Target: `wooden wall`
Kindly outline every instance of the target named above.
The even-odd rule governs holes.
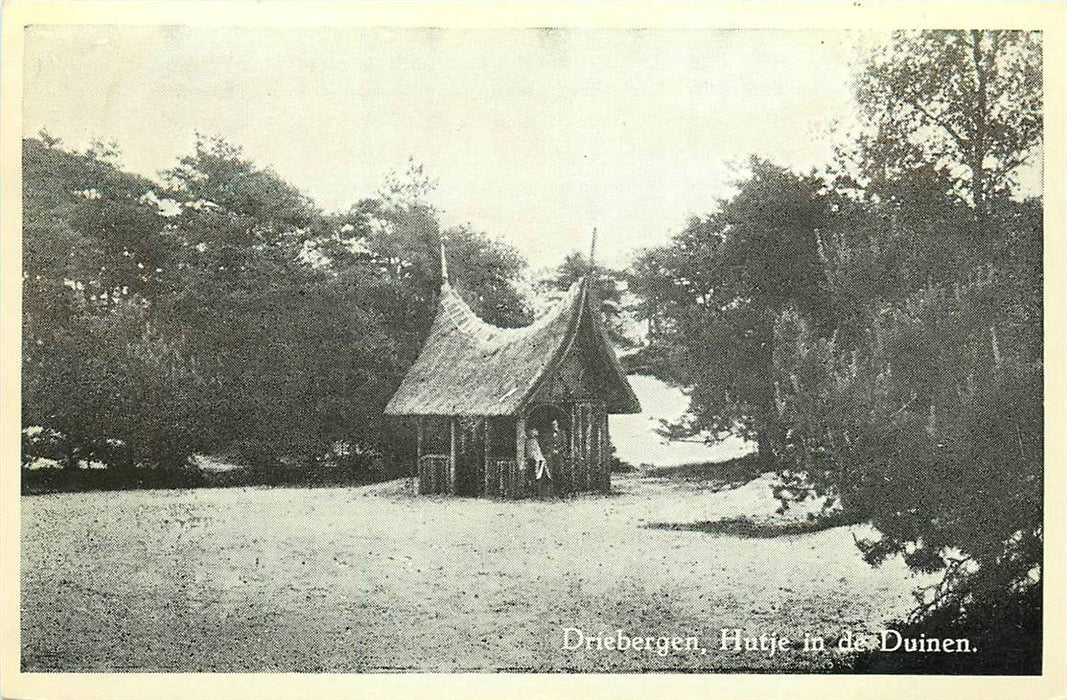
[[[610,451],[607,427],[607,414],[603,402],[584,401],[573,404],[572,409],[570,489],[574,491],[610,491]]]
[[[416,472],[419,494],[458,494],[511,498],[523,498],[532,494],[533,488],[528,482],[525,448],[527,422],[525,418],[495,417],[476,419],[437,417],[423,417],[417,420]],[[562,462],[554,465],[553,486],[557,494],[585,491],[610,491],[610,444],[605,402],[585,400],[559,405],[565,415],[569,414],[569,425],[563,426],[567,431],[568,453]]]

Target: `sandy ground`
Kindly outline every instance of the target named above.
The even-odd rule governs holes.
[[[614,414],[609,416],[611,440],[619,458],[634,465],[646,464],[660,466],[726,461],[755,450],[755,446],[735,436],[729,436],[713,445],[696,442],[668,442],[656,432],[663,420],[673,422],[682,418],[690,402],[683,392],[649,376],[631,375],[627,377],[641,404],[641,414]]]
[[[773,669],[805,671],[826,666],[828,654],[723,651],[717,647],[721,627],[801,638],[805,631],[833,638],[844,630],[871,631],[912,606],[910,591],[919,583],[895,560],[875,570],[861,561],[852,538],[866,533],[863,527],[845,527],[809,534],[758,539],[644,527],[650,522],[688,522],[771,513],[776,505],[763,478],[720,493],[701,483],[633,475],[615,476],[615,493],[548,502],[515,502],[411,496],[409,481],[350,488],[251,488],[59,494],[23,497],[22,641],[24,670],[276,671],[469,670],[600,671]],[[595,634],[700,636],[702,649],[661,655],[644,651],[562,650],[563,630],[571,626]]]

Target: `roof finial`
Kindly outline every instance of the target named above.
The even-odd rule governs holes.
[[[592,237],[590,253],[589,258],[589,267],[591,273],[595,266],[595,259],[597,239],[597,229],[594,225],[592,232]]]
[[[440,236],[440,262],[441,282],[442,286],[448,283],[448,277],[447,262],[445,246],[446,236]]]

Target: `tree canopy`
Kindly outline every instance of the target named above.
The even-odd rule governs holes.
[[[641,254],[630,286],[642,297],[641,312],[649,321],[650,341],[641,366],[690,393],[685,418],[664,430],[671,438],[716,440],[734,432],[756,440],[765,467],[775,470],[782,510],[812,497],[852,519],[871,522],[878,533],[857,543],[872,565],[896,555],[917,571],[944,573],[941,583],[919,592],[915,620],[974,631],[994,646],[1000,615],[1017,615],[1020,626],[1040,619],[1043,439],[1042,200],[1023,189],[1018,175],[1039,153],[1042,141],[1041,38],[1032,32],[976,31],[898,32],[859,68],[856,96],[864,121],[822,177],[801,175],[754,158],[736,193],[705,216],[695,218],[667,244]],[[1039,659],[1040,634],[1029,631],[1012,638]]]
[[[827,219],[827,205],[818,195],[819,183],[813,178],[800,176],[755,157],[749,163],[750,175],[739,184],[738,193],[706,217],[695,218],[665,247],[647,251],[636,261],[631,288],[645,300],[645,312],[654,319],[646,363],[658,377],[686,389],[691,397],[687,419],[668,428],[668,435],[685,439],[704,434],[719,436],[735,433],[757,440],[763,458],[773,461],[774,379],[773,375],[774,327],[777,315],[792,305],[804,309],[811,317],[822,318],[826,312],[825,294],[821,286],[817,236]]]
[[[262,467],[295,460],[309,466],[343,443],[350,454],[388,454],[394,438],[382,423],[382,408],[416,355],[432,319],[439,281],[440,241],[446,239],[453,283],[480,315],[503,327],[527,322],[530,313],[515,284],[526,265],[521,255],[498,239],[464,226],[441,232],[437,213],[425,200],[429,184],[418,167],[389,179],[382,193],[361,200],[345,213],[325,213],[297,188],[223,139],[199,137],[193,152],[181,158],[158,182],[122,171],[116,149],[98,145],[85,152],[70,151],[48,136],[24,141],[25,187],[23,422],[40,436],[27,453],[44,452],[73,467],[87,460],[129,468],[178,467],[197,451],[223,452]]]

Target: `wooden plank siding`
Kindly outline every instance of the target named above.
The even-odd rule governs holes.
[[[456,495],[456,481],[457,459],[458,439],[457,437],[458,419],[453,417],[449,421],[449,455],[447,485],[447,492],[452,495]]]
[[[416,420],[416,492],[422,494],[443,494],[513,498],[525,498],[533,494],[533,485],[529,482],[526,455],[527,428],[537,424],[524,418],[490,417],[466,425],[460,418],[421,417]],[[560,432],[565,434],[562,443],[541,442],[547,458],[552,459],[552,487],[557,495],[587,491],[611,491],[610,459],[611,449],[608,416],[604,403],[599,401],[576,401],[560,407],[566,411],[559,415]]]
[[[423,494],[447,493],[448,485],[449,459],[448,455],[432,454],[425,454],[420,457],[418,473],[418,493]]]
[[[419,415],[416,419],[416,457],[413,471],[413,475],[415,483],[414,487],[415,493],[422,493],[422,482],[420,470],[421,461],[423,450],[423,419]]]
[[[517,417],[515,423],[516,449],[514,467],[511,471],[508,492],[506,496],[510,498],[522,498],[525,494],[526,454],[526,422],[525,417]]]
[[[601,441],[602,477],[601,490],[605,492],[610,492],[611,488],[611,447],[609,427],[609,420],[607,410],[601,411],[601,422],[602,426],[601,435]]]
[[[483,422],[484,457],[483,480],[481,487],[481,495],[490,495],[491,476],[490,472],[491,468],[492,437],[491,420],[487,417]]]

